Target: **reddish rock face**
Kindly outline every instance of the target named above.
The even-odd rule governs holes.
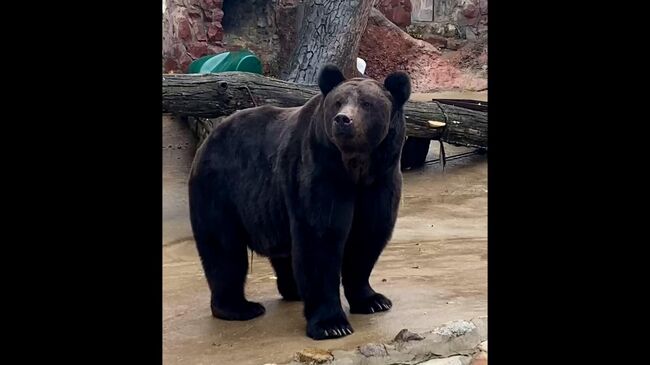
[[[208,41],[214,44],[216,44],[221,41],[222,41],[223,37],[223,29],[221,24],[216,22],[211,24],[208,27],[207,33],[207,37]]]
[[[265,74],[278,77],[280,66],[285,64],[293,51],[297,30],[298,7],[302,0],[232,0],[226,3],[225,11],[230,14],[224,14],[224,0],[166,0],[166,9],[163,15],[163,72],[171,72],[182,73],[187,72],[187,65],[196,59],[209,54],[214,54],[226,51],[235,51],[244,48],[251,50],[261,59]]]
[[[208,48],[207,43],[201,42],[193,42],[195,43],[191,43],[186,46],[187,52],[193,59],[197,59],[203,56],[208,54]]]
[[[412,5],[410,0],[380,0],[375,6],[378,10],[382,12],[386,18],[399,27],[404,28],[411,24],[411,19]]]
[[[206,55],[223,52],[223,30],[221,22],[223,18],[223,12],[221,8],[224,0],[166,0],[166,9],[163,15],[163,72],[169,72],[182,73],[187,72],[190,63],[194,60]]]
[[[462,70],[441,56],[441,52],[434,46],[424,41],[413,38],[392,23],[377,10],[373,8],[366,30],[361,39],[359,56],[367,62],[366,75],[378,80],[382,80],[390,73],[396,70],[406,71],[411,76],[414,92],[424,92],[433,90],[458,88],[470,90],[477,90],[487,87],[487,79],[478,78]]]
[[[178,36],[181,40],[186,41],[190,41],[192,36],[190,23],[188,19],[180,19],[178,23]]]

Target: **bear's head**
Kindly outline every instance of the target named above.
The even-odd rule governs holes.
[[[411,85],[409,76],[403,72],[395,72],[387,76],[383,84],[368,78],[354,78],[346,80],[339,68],[333,65],[327,65],[321,70],[318,80],[318,84],[323,96],[323,117],[324,129],[328,138],[341,152],[344,157],[348,157],[355,160],[369,155],[387,136],[392,123],[397,127],[401,127],[398,123],[404,123],[401,111],[404,104],[410,96]]]

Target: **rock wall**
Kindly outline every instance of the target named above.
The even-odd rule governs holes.
[[[224,14],[222,10],[223,0],[166,0],[163,16],[163,72],[175,72],[179,73],[186,72],[189,65],[192,61],[207,54],[218,53],[224,51],[223,42],[224,33],[221,22]]]
[[[373,9],[368,22],[368,26],[361,40],[359,56],[367,62],[366,74],[371,77],[380,80],[394,70],[404,70],[412,77],[413,90],[417,92],[425,92],[438,90],[451,89],[479,90],[487,88],[487,79],[483,78],[469,72],[465,72],[447,57],[437,48],[431,44],[421,40],[413,38],[389,21],[378,10]]]
[[[488,4],[487,0],[412,0],[413,4],[412,17],[412,23],[416,26],[425,26],[429,28],[429,33],[447,37],[465,38],[469,39],[476,38],[482,34],[487,32],[488,8]]]
[[[265,75],[279,77],[281,66],[288,61],[296,41],[296,35],[301,21],[299,9],[301,0],[225,0],[223,9],[225,14],[223,22],[225,34],[224,42],[229,49],[237,49],[244,48],[249,49],[261,58]]]
[[[278,77],[280,65],[287,60],[293,50],[292,46],[300,23],[299,7],[302,0],[166,0],[163,9],[163,72],[171,72],[184,73],[192,61],[205,55],[247,48],[258,55],[262,61],[264,74]]]
[[[413,0],[414,4],[412,16],[414,22],[405,29],[411,36],[429,43],[442,50],[447,60],[457,68],[472,70],[478,77],[487,78],[488,38],[488,7],[487,0]],[[434,21],[416,21],[414,20],[427,18],[422,7],[428,4],[432,5],[430,17]]]

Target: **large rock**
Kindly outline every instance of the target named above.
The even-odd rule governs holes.
[[[163,16],[163,72],[169,72],[182,73],[186,72],[191,62],[203,56],[224,51],[223,42],[223,28],[221,22],[223,18],[222,4],[224,0],[165,0]]]
[[[391,72],[397,70],[403,70],[411,75],[414,92],[424,92],[445,89],[481,90],[487,88],[487,79],[476,77],[470,73],[463,72],[441,56],[440,50],[427,42],[413,38],[390,21],[377,9],[372,9],[367,28],[361,39],[359,56],[367,62],[366,75],[376,79],[381,80]]]
[[[484,21],[487,25],[487,19],[488,7],[487,0],[459,0],[454,8],[453,7],[451,18],[456,21],[460,25],[474,25]]]
[[[334,359],[332,353],[326,350],[315,348],[308,348],[296,353],[294,358],[299,362],[311,364],[319,364],[323,363],[328,362]]]
[[[388,356],[388,353],[385,346],[386,345],[374,343],[370,343],[359,346],[359,352],[363,355],[367,357],[377,357]]]
[[[393,23],[399,27],[404,28],[411,24],[411,19],[412,5],[410,0],[379,0],[374,6],[388,19]]]

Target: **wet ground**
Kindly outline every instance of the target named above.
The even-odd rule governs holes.
[[[306,337],[301,303],[282,302],[276,289],[274,274],[266,259],[255,256],[246,287],[248,299],[262,303],[266,308],[266,314],[253,320],[244,322],[228,322],[212,318],[209,309],[209,292],[192,239],[188,218],[186,180],[193,151],[189,132],[180,128],[180,124],[164,117],[163,156],[164,166],[163,185],[163,359],[165,364],[258,364],[287,362],[295,352],[307,347],[330,349],[352,349],[364,343],[389,340],[404,327],[416,332],[426,331],[451,320],[466,319],[487,315],[487,156],[476,155],[448,162],[444,172],[439,163],[427,165],[424,169],[405,173],[401,207],[393,238],[380,258],[371,278],[371,283],[375,289],[393,299],[392,311],[372,315],[349,315],[355,334],[336,340],[314,341]],[[447,157],[464,152],[468,149],[446,146]],[[428,160],[438,158],[438,142],[432,142]],[[345,311],[348,303],[343,299]]]

